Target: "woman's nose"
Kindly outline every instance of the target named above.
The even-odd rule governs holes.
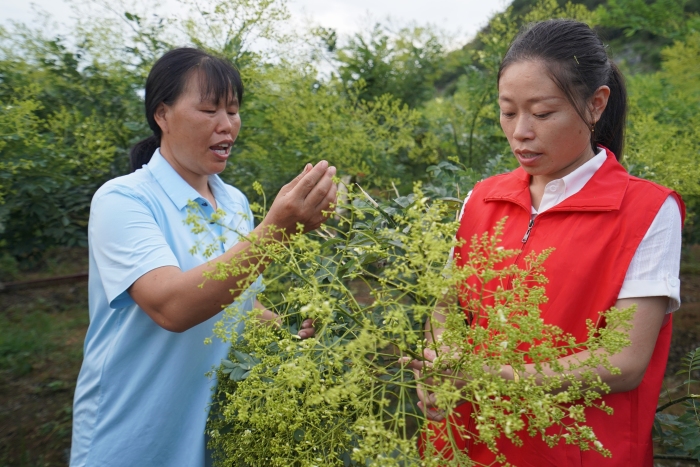
[[[233,124],[231,119],[226,111],[220,111],[217,115],[217,122],[216,131],[219,133],[230,133],[233,128]]]
[[[529,118],[525,115],[520,115],[515,119],[513,131],[513,138],[520,140],[525,140],[534,138],[534,134],[531,122]]]

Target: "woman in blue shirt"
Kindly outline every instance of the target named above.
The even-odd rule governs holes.
[[[277,317],[254,298],[261,287],[260,278],[249,286],[242,285],[243,275],[202,284],[204,272],[214,271],[218,262],[240,261],[261,273],[267,264],[251,253],[251,243],[238,237],[282,240],[286,232],[294,232],[301,223],[307,232],[320,226],[337,192],[332,180],[336,169],[323,160],[314,166],[309,163],[299,176],[282,188],[262,222],[255,228],[247,199],[238,189],[224,183],[217,175],[224,170],[241,124],[239,109],[244,91],[238,72],[225,61],[193,48],[180,48],[167,53],[155,63],[147,79],[145,96],[146,118],[154,134],[131,149],[132,173],[107,182],[93,196],[89,227],[89,325],[84,348],[84,358],[75,393],[71,466],[202,466],[208,463],[204,432],[213,382],[203,376],[227,355],[228,346],[220,341],[204,346],[223,307],[236,298],[238,309],[262,308],[262,319],[273,322]],[[205,236],[193,233],[185,223],[188,201],[195,201],[207,216],[221,208],[226,213],[220,225],[210,224]],[[199,241],[217,242],[219,256],[208,259],[189,250]],[[301,338],[313,335],[313,325],[307,319],[299,333]],[[228,232],[236,232],[221,240],[216,240]]]

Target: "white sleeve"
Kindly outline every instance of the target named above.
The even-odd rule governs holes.
[[[460,221],[464,213],[464,212],[467,202],[469,199],[473,191],[474,190],[470,190],[467,194],[465,198],[459,213],[457,220]]]
[[[465,207],[467,203],[467,202],[471,195],[473,190],[470,190],[467,194],[465,198],[461,208],[458,215],[457,220],[460,221],[464,213]],[[448,258],[447,265],[451,264],[454,258],[454,247],[450,250]]]
[[[670,297],[667,313],[677,310],[680,306],[680,281],[679,277],[681,244],[681,217],[678,205],[673,197],[669,196],[662,206],[641,242],[629,266],[618,299],[627,298],[661,296]]]

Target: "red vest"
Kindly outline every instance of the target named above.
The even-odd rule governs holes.
[[[522,250],[521,254],[511,260],[524,267],[523,260],[529,252],[538,252],[551,247],[556,248],[543,265],[549,282],[545,286],[548,301],[540,306],[542,319],[548,324],[556,325],[580,341],[587,339],[586,319],[603,325],[600,313],[615,305],[629,265],[641,241],[668,195],[675,196],[684,217],[684,204],[675,192],[650,182],[630,176],[608,150],[607,160],[579,192],[536,217],[530,229],[531,203],[528,174],[520,168],[510,173],[492,177],[477,184],[469,199],[457,234],[458,238],[467,240],[456,256],[457,264],[463,266],[472,236],[488,232],[492,235],[494,225],[507,216],[501,247]],[[635,390],[606,395],[601,399],[615,411],[612,416],[593,408],[586,411],[587,422],[603,445],[612,452],[612,458],[605,458],[593,451],[581,451],[578,446],[566,445],[563,441],[551,449],[538,436],[532,438],[522,431],[523,447],[516,447],[504,437],[497,444],[510,463],[519,467],[608,466],[652,466],[652,451],[651,430],[664,373],[671,337],[671,319],[661,329],[653,354],[641,384]],[[484,445],[461,440],[471,459],[487,464],[493,463],[494,457]],[[471,404],[464,404],[457,408],[462,423],[473,423]],[[436,448],[444,449],[439,439],[432,439]],[[434,426],[437,432],[445,427]]]

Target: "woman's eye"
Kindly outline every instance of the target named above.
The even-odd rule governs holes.
[[[543,119],[551,115],[553,113],[551,112],[545,112],[547,113],[534,114],[535,117],[541,119]]]
[[[507,112],[501,111],[501,116],[505,118],[512,118],[515,114],[511,112]]]

